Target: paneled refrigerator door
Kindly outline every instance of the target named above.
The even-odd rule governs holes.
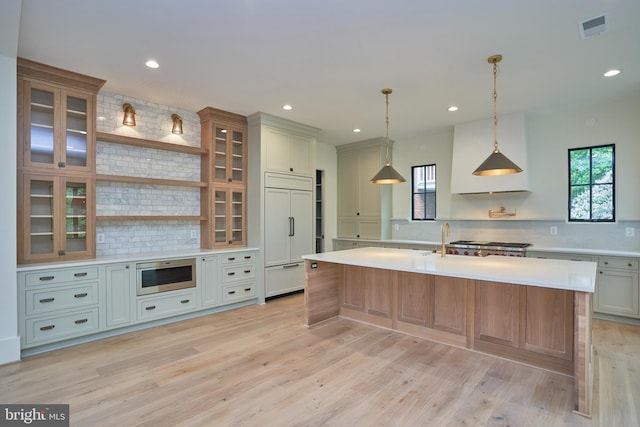
[[[291,231],[290,196],[290,190],[275,188],[265,188],[265,266],[271,266],[285,264],[290,262],[290,249],[291,245],[290,238]]]
[[[313,253],[314,240],[312,223],[313,219],[313,199],[311,191],[298,191],[292,190],[290,193],[290,215],[292,218],[292,232],[290,248],[290,261],[295,262],[302,261],[302,256]]]

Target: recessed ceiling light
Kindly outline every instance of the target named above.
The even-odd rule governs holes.
[[[361,131],[362,130],[358,128],[354,128],[353,131],[355,133],[360,133]]]
[[[287,104],[286,104],[282,106],[282,109],[288,111],[292,110],[294,108],[291,105]]]
[[[458,107],[456,106],[451,105],[453,106],[448,107],[448,111],[453,112],[457,111],[458,109]]]
[[[151,59],[147,61],[146,61],[145,65],[150,68],[155,69],[159,68],[159,63],[156,61],[152,59]]]
[[[612,77],[617,75],[620,74],[621,71],[618,69],[612,69],[607,71],[603,74],[604,76],[605,77]]]

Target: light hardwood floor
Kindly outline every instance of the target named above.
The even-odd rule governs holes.
[[[333,319],[311,329],[304,328],[303,295],[295,295],[259,305],[185,321],[34,356],[0,367],[0,403],[69,403],[72,426],[474,426],[586,426],[621,427],[640,425],[640,327],[594,320],[595,368],[595,394],[593,420],[573,414],[573,380],[569,377],[342,319]]]

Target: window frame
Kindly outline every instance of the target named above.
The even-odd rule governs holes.
[[[435,162],[430,164],[425,164],[421,165],[411,166],[411,184],[410,188],[411,198],[411,217],[412,221],[435,221],[437,216],[437,177],[436,179],[437,171]],[[417,169],[423,168],[425,173],[423,174],[426,176],[427,168],[431,168],[429,167],[433,167],[434,183],[433,192],[424,191],[414,192],[415,185],[414,181],[415,173],[414,171]],[[433,218],[416,218],[415,201],[415,196],[419,194],[425,195],[426,200],[426,195],[433,193],[433,201],[434,205],[433,214]],[[426,215],[426,209],[425,212]]]
[[[568,149],[568,180],[567,221],[570,223],[616,223],[616,174],[615,143],[594,146],[571,148]],[[610,183],[593,183],[593,149],[611,147],[612,151],[611,172],[612,179]],[[611,219],[593,219],[593,198],[594,188],[600,185],[611,185],[612,198]],[[589,153],[589,184],[572,184],[571,153],[577,151],[585,151],[587,149]],[[584,187],[588,185],[589,197],[589,219],[584,219],[572,218],[572,189],[576,187]]]

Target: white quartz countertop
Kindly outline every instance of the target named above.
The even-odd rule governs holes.
[[[335,263],[401,271],[492,281],[585,292],[594,292],[595,286],[597,264],[593,262],[494,256],[476,257],[449,255],[443,258],[438,254],[427,251],[372,247],[306,255],[301,258],[306,260]]]

